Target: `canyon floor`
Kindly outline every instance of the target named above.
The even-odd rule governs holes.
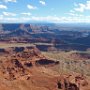
[[[14,44],[3,43],[1,44],[0,45],[0,90],[90,90],[90,69],[90,55],[84,53],[84,54],[79,53],[75,51],[66,52],[60,51],[62,52],[41,52],[35,45],[29,44],[22,44],[18,43]]]

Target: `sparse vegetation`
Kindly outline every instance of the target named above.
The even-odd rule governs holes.
[[[59,69],[62,70],[64,71],[62,72],[70,72],[70,71],[79,73],[87,75],[90,75],[90,71],[89,73],[90,67],[89,68],[90,64],[90,59],[85,58],[87,59],[84,58],[84,60],[82,55],[82,57],[78,57],[80,56],[73,54],[77,51],[66,52],[62,51],[60,52],[42,52],[43,54],[49,58],[53,58],[52,59],[60,61]],[[80,52],[79,53],[80,55]]]

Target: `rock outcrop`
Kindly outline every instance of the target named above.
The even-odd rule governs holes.
[[[12,79],[10,80],[15,79],[16,79],[20,77],[25,75],[29,75],[30,74],[29,72],[31,67],[46,66],[56,65],[60,63],[57,61],[49,60],[44,57],[46,56],[43,56],[39,50],[34,46],[34,47],[32,46],[30,47],[16,47],[0,49],[0,55],[2,55],[0,58],[0,65],[1,73],[4,74],[4,75],[6,79]]]
[[[83,76],[71,75],[67,74],[65,75],[63,74],[61,75],[57,72],[50,68],[57,65],[59,65],[59,61],[57,61],[47,58],[43,55],[42,54],[35,46],[30,46],[32,47],[18,47],[4,48],[0,49],[0,90],[32,90],[59,90],[57,89],[64,90],[88,90],[84,88],[88,87],[89,89],[89,84],[87,79]]]

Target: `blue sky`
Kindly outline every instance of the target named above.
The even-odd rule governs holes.
[[[48,22],[63,23],[61,22],[70,23],[78,23],[76,22],[84,23],[82,22],[86,23],[90,23],[90,0],[0,0],[0,23],[11,23],[32,22]]]

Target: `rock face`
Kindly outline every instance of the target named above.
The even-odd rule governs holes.
[[[2,74],[4,74],[6,79],[16,79],[20,77],[21,75],[25,75],[29,74],[28,69],[30,69],[32,67],[39,66],[43,65],[42,66],[46,65],[48,66],[52,64],[54,65],[59,63],[60,62],[56,63],[58,62],[51,60],[45,59],[44,60],[45,56],[43,56],[39,50],[35,47],[31,47],[33,46],[29,47],[16,47],[12,48],[0,49],[0,54],[2,55],[0,59],[1,63],[0,61],[0,69],[2,70]],[[1,59],[5,58],[4,59],[4,60]]]
[[[82,87],[88,87],[89,85],[85,77],[81,76],[69,75],[61,75],[55,71],[50,68],[57,65],[59,65],[59,61],[55,61],[47,58],[43,55],[41,53],[35,46],[30,46],[32,47],[18,47],[4,48],[0,49],[0,90],[32,90],[59,90],[57,89],[64,90],[88,90],[84,88],[85,89],[81,88]],[[75,81],[72,81],[73,80]],[[79,82],[80,80],[80,83]],[[79,86],[80,85],[80,88]]]

